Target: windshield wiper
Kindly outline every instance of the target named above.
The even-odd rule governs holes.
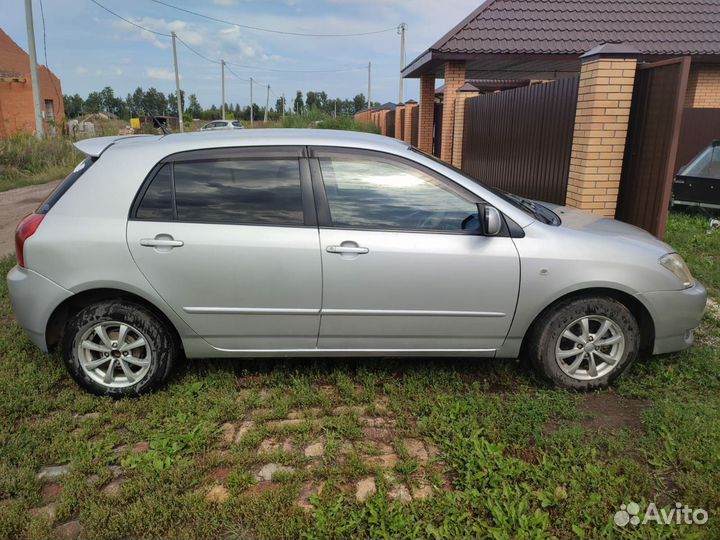
[[[559,217],[553,212],[547,208],[528,199],[506,192],[505,195],[520,205],[528,210],[537,218],[547,224],[558,225],[560,221]]]

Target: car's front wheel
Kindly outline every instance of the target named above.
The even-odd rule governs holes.
[[[535,327],[530,337],[528,351],[531,361],[538,372],[557,385],[566,388],[584,390],[604,387],[621,375],[635,360],[639,352],[640,332],[636,319],[627,307],[613,298],[605,297],[580,297],[562,302],[547,311]]]
[[[168,326],[155,314],[143,306],[124,301],[104,301],[85,307],[68,321],[65,331],[63,347],[64,358],[67,369],[76,382],[93,394],[117,397],[136,396],[153,390],[166,380],[178,352],[176,341]]]

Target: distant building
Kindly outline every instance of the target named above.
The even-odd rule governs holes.
[[[29,55],[10,38],[4,31],[0,28],[0,137],[8,137],[18,132],[23,132],[31,134],[35,132],[35,123]],[[64,107],[60,80],[47,67],[38,65],[41,99],[46,134],[53,134],[57,124],[64,119]]]

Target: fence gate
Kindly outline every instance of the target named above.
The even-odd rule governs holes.
[[[661,238],[664,236],[667,220],[678,146],[678,141],[690,63],[689,56],[639,66],[636,73],[616,216],[620,220],[636,225]]]
[[[468,98],[465,103],[465,113],[462,169],[486,184],[527,197],[559,204],[565,204],[579,82],[579,76],[548,83],[540,84]]]

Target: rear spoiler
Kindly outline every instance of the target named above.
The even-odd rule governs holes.
[[[123,140],[152,137],[156,139],[161,137],[160,136],[148,135],[124,135],[120,136],[108,136],[98,137],[80,140],[74,143],[74,146],[81,152],[87,156],[96,158],[100,156],[102,152],[112,145]]]

